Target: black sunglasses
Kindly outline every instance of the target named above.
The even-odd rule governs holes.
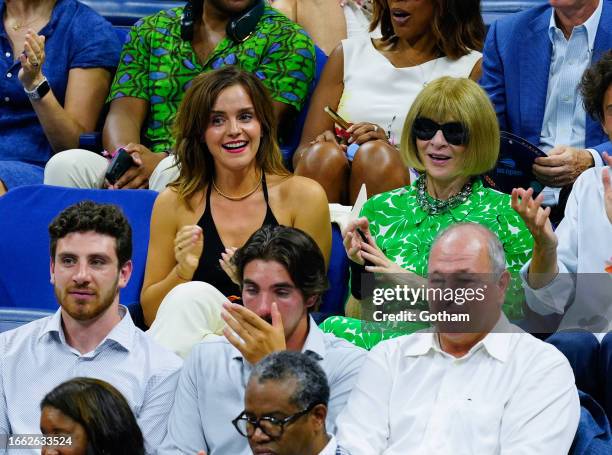
[[[244,437],[251,438],[258,428],[269,437],[273,439],[280,439],[284,432],[286,426],[294,422],[301,417],[309,413],[318,403],[314,403],[307,408],[299,412],[282,419],[278,419],[271,416],[263,416],[258,418],[247,415],[245,410],[231,422],[238,432]]]
[[[412,132],[415,138],[422,140],[430,140],[434,137],[438,130],[442,131],[446,141],[450,144],[458,146],[467,144],[468,138],[468,131],[466,126],[459,122],[452,122],[441,124],[439,124],[428,118],[424,117],[417,117],[413,123]]]

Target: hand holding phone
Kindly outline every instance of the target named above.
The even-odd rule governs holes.
[[[329,106],[325,106],[324,110],[334,121],[338,127],[335,128],[335,133],[340,142],[346,143],[350,137],[352,135],[346,131],[352,124],[348,122],[344,119],[335,111]]]
[[[135,164],[130,154],[124,149],[120,148],[114,156],[110,163],[105,176],[106,180],[113,186],[129,168]]]

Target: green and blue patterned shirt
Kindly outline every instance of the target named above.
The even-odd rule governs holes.
[[[314,43],[304,30],[277,11],[267,6],[252,36],[240,43],[236,43],[226,36],[201,65],[190,42],[182,39],[180,33],[183,8],[170,9],[142,19],[131,28],[123,49],[108,101],[126,96],[144,99],[150,103],[149,113],[144,126],[142,142],[157,153],[173,147],[172,125],[181,100],[192,79],[200,73],[235,64],[257,76],[269,90],[273,99],[291,105],[299,112],[307,96],[315,73]]]

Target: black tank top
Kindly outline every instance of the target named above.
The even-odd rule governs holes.
[[[197,268],[192,279],[194,281],[204,281],[214,286],[223,294],[227,297],[235,296],[240,297],[240,291],[238,285],[234,284],[219,264],[219,259],[221,259],[221,253],[225,251],[225,247],[222,242],[214,222],[211,209],[210,199],[212,184],[209,184],[207,189],[205,210],[201,218],[197,224],[203,229],[204,243],[204,249]],[[268,203],[268,192],[264,173],[262,177],[262,186],[264,197],[266,204],[266,214],[262,226],[268,225],[273,226],[279,225]]]

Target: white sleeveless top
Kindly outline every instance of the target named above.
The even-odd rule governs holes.
[[[424,85],[435,79],[443,76],[462,77],[469,77],[475,64],[482,56],[481,52],[473,51],[457,60],[442,57],[413,67],[397,68],[375,48],[369,37],[342,40],[344,59],[344,88],[337,112],[350,123],[365,122],[376,123],[390,133],[391,144],[399,145],[404,122],[411,105]]]

